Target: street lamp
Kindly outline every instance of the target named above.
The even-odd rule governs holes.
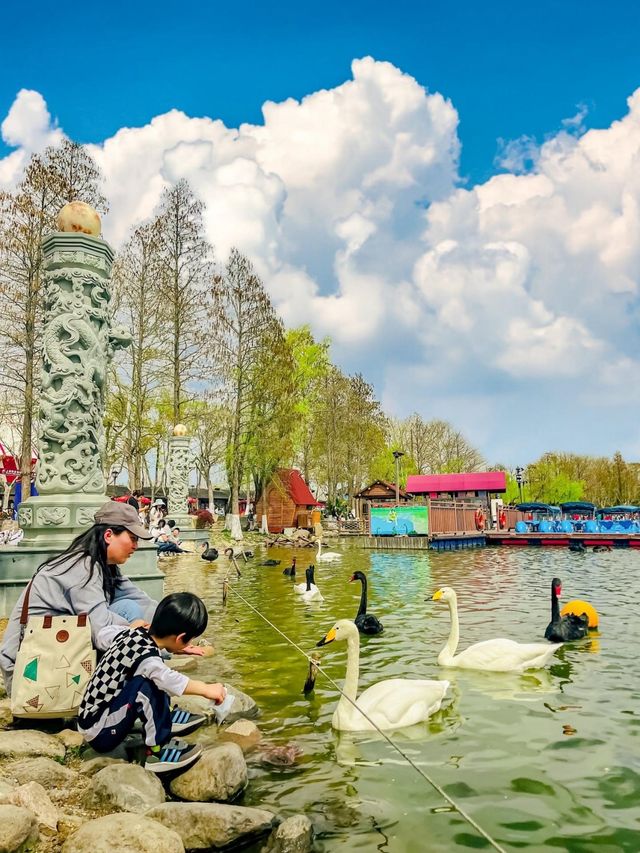
[[[525,468],[518,466],[515,470],[515,475],[519,490],[520,500],[521,504],[523,501],[523,494],[524,472]]]
[[[396,496],[395,494],[396,506],[400,505],[399,504],[399,459],[406,454],[403,452],[396,450],[392,452],[395,462],[395,488]]]

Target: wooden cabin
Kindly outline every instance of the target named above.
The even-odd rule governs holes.
[[[274,474],[259,500],[256,507],[256,518],[259,524],[262,515],[266,513],[269,533],[281,533],[286,528],[304,528],[311,529],[313,525],[312,512],[318,505],[307,484],[304,480],[300,472],[295,469],[278,469]]]
[[[396,489],[395,484],[380,480],[376,480],[356,494],[353,499],[353,508],[357,518],[361,519],[363,524],[363,530],[368,532],[370,514],[369,510],[372,505],[380,505],[384,504],[395,505],[396,499]],[[400,488],[398,492],[400,503],[406,503],[410,498],[404,489]]]

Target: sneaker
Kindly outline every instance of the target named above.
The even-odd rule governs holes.
[[[163,745],[157,752],[151,752],[146,758],[144,768],[158,775],[172,772],[183,771],[196,762],[202,753],[202,747],[198,745],[192,745],[175,738]]]
[[[178,734],[185,735],[193,731],[205,723],[207,719],[205,715],[191,713],[176,706],[172,709],[171,722],[171,730],[172,734]]]

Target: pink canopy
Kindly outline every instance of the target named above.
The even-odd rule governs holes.
[[[498,471],[497,472],[460,473],[429,475],[408,475],[406,491],[412,494],[464,492],[475,492],[482,491],[498,493],[506,492],[506,473]]]

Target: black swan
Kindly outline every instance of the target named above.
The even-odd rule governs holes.
[[[291,577],[295,577],[296,569],[296,559],[294,556],[292,559],[292,563],[290,567],[286,567],[283,571],[283,575]]]
[[[360,633],[368,635],[375,635],[383,632],[383,626],[374,614],[367,614],[367,579],[364,573],[360,571],[357,571],[350,577],[349,582],[361,581],[362,586],[360,604],[358,612],[354,621]]]
[[[281,560],[268,559],[260,564],[260,566],[277,566],[281,564]]]
[[[579,541],[573,541],[569,543],[569,550],[573,553],[577,553],[582,554],[586,553],[586,549],[584,544]]]
[[[562,591],[561,580],[557,578],[553,578],[551,586],[551,621],[547,627],[544,635],[546,639],[555,642],[569,641],[584,638],[588,633],[588,618],[587,614],[580,616],[569,614],[561,617],[558,599]]]
[[[201,558],[206,561],[213,562],[218,558],[219,554],[218,549],[210,547],[209,543],[206,542],[201,545],[202,549]]]

